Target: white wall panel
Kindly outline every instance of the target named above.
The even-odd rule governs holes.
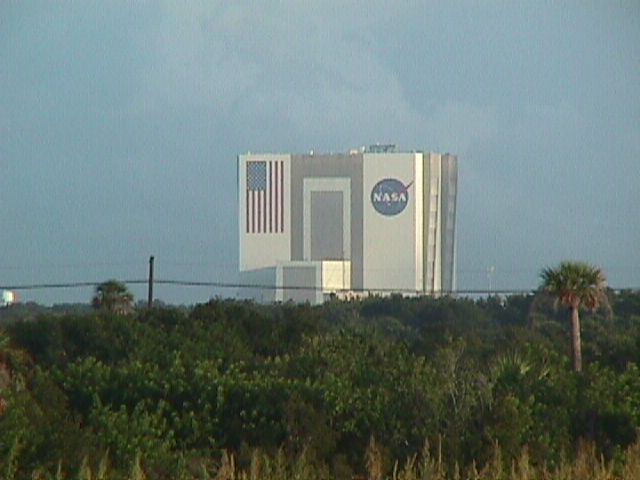
[[[422,217],[421,197],[422,193],[422,178],[417,179],[415,175],[422,175],[422,169],[416,166],[422,155],[413,153],[401,154],[365,154],[363,164],[363,286],[365,290],[392,289],[417,291],[422,289],[422,261],[418,262],[417,250],[422,250],[422,224],[418,229],[417,216]],[[377,211],[372,200],[372,191],[382,180],[392,180],[386,189],[384,183],[376,193],[382,192],[377,201],[389,200],[391,212],[399,199],[394,193],[393,180],[398,181],[406,187],[407,198],[406,207],[399,213],[386,215]],[[416,190],[416,183],[421,184]]]

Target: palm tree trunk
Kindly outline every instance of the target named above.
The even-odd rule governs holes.
[[[571,317],[572,335],[572,339],[574,359],[574,371],[580,373],[582,370],[582,363],[581,340],[580,326],[579,311],[579,305],[571,305]]]

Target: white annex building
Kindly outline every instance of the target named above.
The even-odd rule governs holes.
[[[239,252],[240,284],[252,286],[241,289],[240,296],[263,302],[286,301],[321,303],[330,295],[347,296],[371,293],[438,294],[455,290],[456,241],[455,232],[457,181],[457,157],[453,155],[417,152],[396,152],[394,147],[377,145],[345,154],[247,154],[238,156],[239,224]]]

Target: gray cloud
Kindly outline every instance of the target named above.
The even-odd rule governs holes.
[[[0,34],[0,186],[0,202],[6,226],[0,230],[0,246],[9,253],[0,264],[0,283],[10,283],[144,277],[148,254],[156,254],[159,276],[207,280],[235,280],[237,248],[235,155],[248,151],[341,151],[375,142],[396,143],[402,148],[450,151],[460,154],[459,278],[462,288],[486,287],[486,267],[495,264],[498,287],[534,287],[540,267],[570,256],[602,264],[616,285],[640,285],[640,223],[637,219],[640,143],[640,11],[635,1],[612,5],[450,2],[214,2],[196,2],[128,2],[10,5]],[[192,302],[221,291],[159,289],[165,300]],[[24,296],[42,301],[87,300],[86,291],[31,292]]]

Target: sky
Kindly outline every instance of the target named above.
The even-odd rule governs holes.
[[[532,289],[538,287],[540,270],[566,259],[586,261],[602,267],[614,288],[640,288],[640,3],[636,1],[320,1],[170,1],[22,2],[7,0],[0,3],[0,286],[147,278],[149,255],[155,255],[155,278],[230,283],[237,281],[238,251],[236,157],[245,152],[339,152],[376,143],[395,143],[399,149],[450,152],[459,156],[458,239],[458,288]],[[156,286],[155,295],[164,302],[189,304],[236,293],[230,288]],[[20,290],[22,300],[48,304],[89,301],[93,288]],[[145,285],[131,286],[136,298],[146,299]]]

